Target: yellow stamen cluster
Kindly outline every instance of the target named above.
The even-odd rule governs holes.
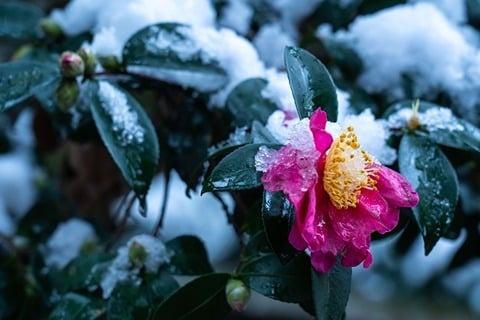
[[[375,189],[377,180],[376,171],[378,170],[372,167],[373,162],[372,158],[365,150],[361,149],[357,136],[354,132],[354,128],[350,126],[333,142],[326,159],[323,181],[324,188],[328,194],[335,207],[339,209],[344,209],[350,207],[356,207],[360,193],[362,188],[371,189]]]

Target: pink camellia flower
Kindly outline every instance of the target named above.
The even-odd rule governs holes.
[[[364,267],[370,266],[372,262],[370,247],[371,234],[376,231],[382,234],[391,231],[398,224],[400,207],[415,207],[420,199],[406,179],[398,173],[376,162],[365,150],[361,149],[353,128],[349,127],[335,139],[325,129],[327,121],[326,113],[319,109],[312,114],[310,119],[304,119],[297,123],[287,144],[277,151],[262,146],[255,157],[257,170],[264,172],[261,181],[268,192],[282,191],[295,207],[295,221],[289,237],[290,243],[298,250],[309,249],[314,269],[321,272],[327,272],[335,265],[337,256],[341,257],[342,266],[353,267],[363,262]]]

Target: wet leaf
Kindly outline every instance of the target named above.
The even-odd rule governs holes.
[[[231,275],[220,273],[214,273],[207,275],[201,276],[193,280],[177,290],[157,307],[154,313],[153,319],[170,319],[187,320],[207,319],[216,320],[225,319],[232,309],[227,303],[225,293],[225,286]]]
[[[285,197],[281,192],[270,193],[265,191],[263,195],[262,216],[264,226],[267,238],[270,245],[282,263],[286,263],[292,259],[298,252],[295,248],[292,247],[288,240],[291,228],[294,222],[294,215],[295,215],[293,206]]]
[[[135,33],[126,43],[123,50],[123,62],[128,72],[170,82],[188,87],[192,87],[203,92],[214,91],[224,86],[227,81],[226,72],[220,67],[219,63],[204,50],[196,38],[195,30],[189,26],[175,23],[161,23],[148,26]]]
[[[351,289],[351,284],[352,268],[348,268],[341,266],[339,258],[333,269],[326,273],[321,273],[312,269],[312,283],[313,297],[316,316],[316,319],[321,320],[342,320],[344,316]]]
[[[91,111],[97,128],[104,143],[128,184],[142,203],[148,190],[159,160],[159,145],[155,129],[148,116],[138,102],[125,91],[114,85],[103,81],[101,82],[90,82],[88,90],[91,101]]]
[[[41,9],[33,5],[24,2],[10,1],[5,1],[0,4],[0,37],[7,37],[23,39],[28,38],[38,38],[40,33],[38,26],[40,20],[44,15]]]
[[[399,164],[400,172],[407,178],[419,195],[420,201],[417,207],[413,208],[414,215],[425,242],[425,253],[428,254],[433,248],[440,237],[446,235],[453,220],[459,193],[457,176],[454,169],[449,161],[437,145],[428,139],[410,134],[406,134],[402,138],[399,149]]]
[[[321,61],[308,52],[300,48],[294,47],[287,47],[285,50],[285,61],[286,69],[298,113],[300,118],[308,117],[318,108],[323,109],[327,114],[328,120],[334,122],[337,120],[338,108],[336,89],[332,79],[328,71]]]
[[[303,252],[285,264],[282,264],[275,253],[271,249],[266,239],[265,234],[261,233],[253,237],[249,242],[247,246],[242,266],[238,273],[238,277],[247,284],[248,287],[270,298],[286,302],[291,302],[296,303],[311,300],[310,258]]]
[[[427,138],[440,145],[463,150],[470,151],[480,152],[480,129],[469,122],[452,114],[449,118],[445,118],[443,123],[438,120],[439,124],[423,126],[420,122],[421,127],[415,131],[416,134]],[[414,101],[408,100],[393,105],[388,108],[383,117],[387,117],[403,109],[411,109]],[[423,101],[419,101],[419,113],[426,113],[429,109],[440,108],[447,109],[447,107]]]
[[[29,61],[19,61],[17,62],[11,62],[0,64],[0,111],[3,111],[28,98],[44,87],[55,81],[59,76],[58,70],[49,64],[45,64]]]
[[[237,149],[228,155],[219,162],[205,182],[201,193],[213,191],[234,190],[240,190],[249,189],[261,186],[261,172],[257,172],[255,166],[255,157],[261,144],[248,144]],[[270,148],[278,148],[278,145],[266,145]]]
[[[265,124],[269,117],[277,108],[274,103],[263,97],[262,91],[268,83],[265,79],[257,78],[252,78],[244,81],[239,84],[232,90],[227,98],[226,104],[229,111],[233,114],[235,125],[239,127],[244,126],[250,126],[253,120],[255,120],[263,124]]]
[[[50,315],[48,320],[92,320],[101,318],[105,313],[105,306],[102,300],[91,299],[85,296],[75,293],[67,293],[57,304]]]
[[[196,236],[181,236],[171,240],[166,243],[167,248],[173,252],[172,256],[169,263],[169,271],[174,274],[187,275],[196,275],[210,273],[214,271],[209,262],[207,253],[203,244]]]
[[[146,274],[141,284],[131,280],[122,281],[116,285],[108,301],[107,308],[108,319],[120,319],[125,320],[129,319],[133,320],[138,319],[149,319],[153,313],[153,307],[163,301],[173,292],[178,288],[178,283],[165,271],[161,270],[155,274]]]
[[[92,275],[92,272],[97,264],[112,260],[112,256],[113,255],[101,252],[88,252],[80,255],[70,263],[69,263],[67,267],[62,270],[54,280],[57,284],[56,287],[61,292],[65,292],[87,288],[91,285],[89,281]]]

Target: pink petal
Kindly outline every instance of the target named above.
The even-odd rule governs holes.
[[[332,136],[325,130],[325,128],[327,121],[327,115],[322,109],[317,109],[312,115],[310,119],[310,128],[313,134],[316,148],[321,154],[324,154],[332,144],[333,140]]]
[[[399,210],[397,207],[393,207],[384,199],[382,194],[375,190],[368,190],[364,189],[359,197],[359,201],[357,207],[362,216],[362,218],[371,230],[370,233],[376,231],[383,234],[390,231],[395,228],[398,223],[399,217]]]
[[[324,252],[318,251],[316,252],[312,252],[311,255],[311,262],[314,269],[319,272],[327,272],[331,270],[335,264],[336,262],[336,255],[330,252],[322,253]]]
[[[300,223],[296,221],[295,221],[288,238],[291,245],[296,249],[300,251],[302,251],[306,249],[307,248],[307,244],[302,235],[299,229]]]
[[[369,267],[372,261],[372,257],[370,252],[368,248],[364,249],[359,249],[353,246],[347,246],[342,260],[342,265],[346,267],[353,267],[359,265],[363,260],[364,264],[364,267]]]
[[[414,207],[418,204],[419,200],[418,195],[407,180],[400,174],[384,166],[379,166],[378,175],[377,188],[384,198],[388,201],[390,205],[397,207]]]

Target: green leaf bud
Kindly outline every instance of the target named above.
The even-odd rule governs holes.
[[[98,60],[101,65],[105,70],[114,71],[120,71],[122,68],[122,66],[120,62],[116,56],[112,55],[108,56],[102,56],[98,57]]]
[[[61,81],[61,82],[56,91],[56,100],[59,107],[61,111],[67,112],[76,102],[78,98],[80,93],[80,89],[78,84],[75,79],[65,79]]]
[[[85,69],[85,65],[83,59],[79,55],[75,53],[70,51],[65,51],[67,52],[63,52],[58,61],[61,74],[64,78],[71,79],[84,74]]]
[[[250,289],[246,286],[244,282],[238,279],[229,279],[226,285],[225,291],[227,299],[228,304],[236,311],[240,312],[244,311],[247,305],[250,298],[250,293],[251,295]]]
[[[48,36],[53,38],[57,38],[61,37],[65,34],[59,24],[54,21],[53,19],[49,18],[44,18],[39,21],[39,26],[42,31]]]
[[[85,68],[84,73],[86,77],[91,77],[94,75],[97,64],[97,60],[95,56],[91,51],[90,49],[83,47],[77,51],[77,53],[82,59],[85,65]]]

